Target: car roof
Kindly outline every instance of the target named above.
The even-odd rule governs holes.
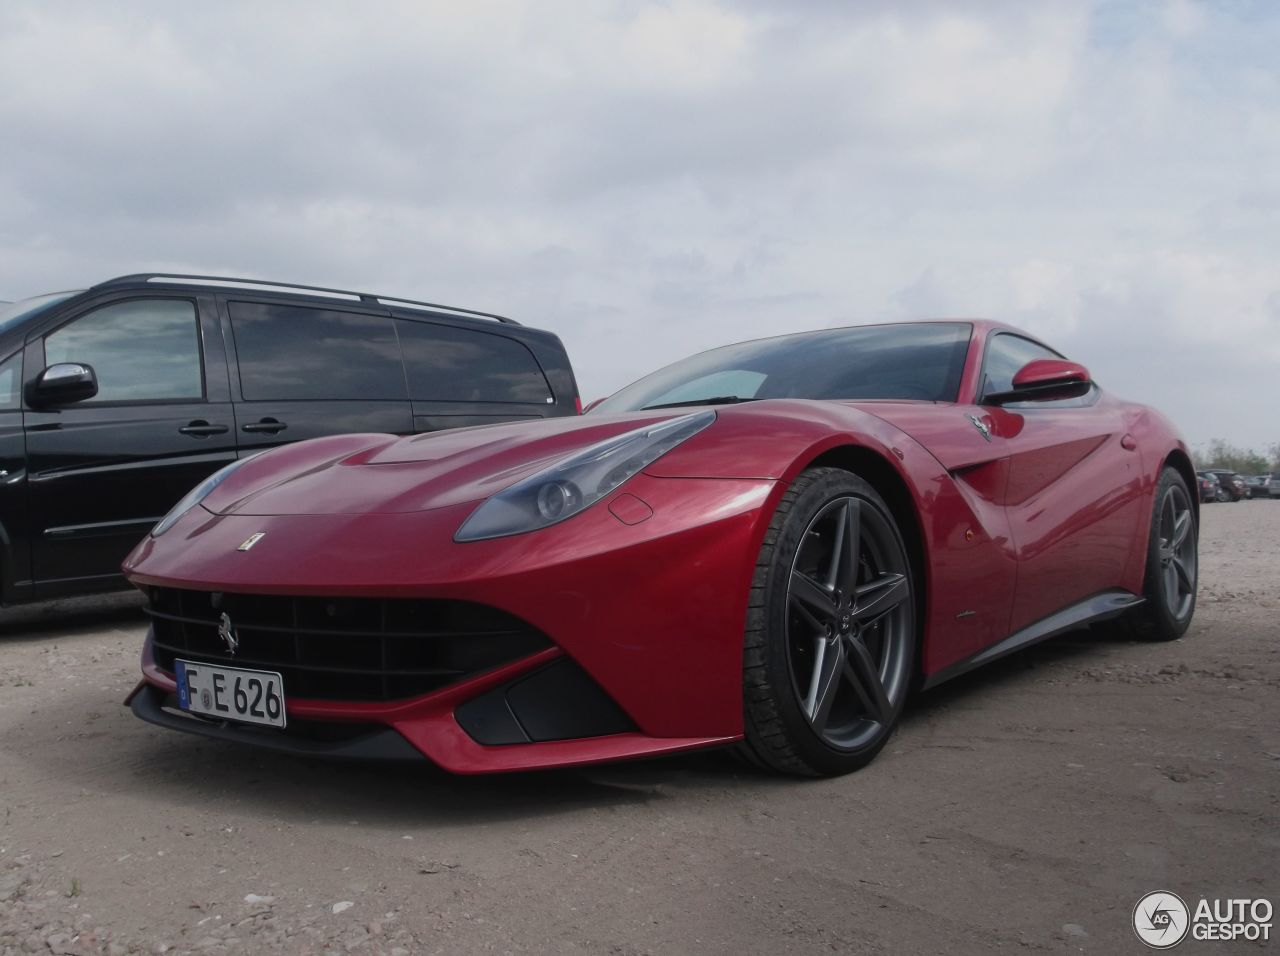
[[[391,308],[403,307],[424,309],[457,314],[467,317],[489,319],[506,325],[520,325],[515,320],[493,313],[410,299],[333,288],[237,277],[171,273],[136,273],[113,278],[94,285],[90,291],[108,290],[112,288],[142,286],[190,288],[205,287],[221,291],[236,291],[267,292],[286,295],[302,295],[331,300],[351,301]]]

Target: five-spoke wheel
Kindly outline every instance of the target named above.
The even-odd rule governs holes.
[[[1198,568],[1197,512],[1185,479],[1172,467],[1166,467],[1161,474],[1155,492],[1143,592],[1145,602],[1128,617],[1136,636],[1150,640],[1171,640],[1182,636],[1188,628],[1195,609]]]
[[[753,613],[746,640],[746,745],[755,759],[775,768],[806,774],[843,773],[863,765],[885,744],[898,718],[907,692],[915,646],[915,619],[911,569],[902,539],[888,506],[868,484],[848,472],[826,468],[809,471],[787,492],[759,561],[765,575],[762,586],[753,590]]]
[[[1163,597],[1170,614],[1177,619],[1185,616],[1195,598],[1198,555],[1194,531],[1195,517],[1189,497],[1180,485],[1172,484],[1165,489],[1159,508],[1159,546],[1158,554],[1163,576]]]

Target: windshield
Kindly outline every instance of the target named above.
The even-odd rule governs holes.
[[[596,406],[603,411],[631,411],[664,406],[729,403],[770,398],[793,398],[829,400],[904,399],[951,402],[956,400],[971,333],[969,323],[919,323],[846,328],[788,335],[722,347],[683,360],[641,379]]]
[[[58,304],[77,294],[83,290],[73,290],[42,295],[15,302],[0,304],[0,333],[43,310]]]

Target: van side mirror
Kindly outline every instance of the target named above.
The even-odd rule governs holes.
[[[28,404],[36,408],[70,404],[90,399],[97,395],[99,388],[95,372],[90,365],[79,363],[57,363],[44,369],[28,391]]]
[[[1011,390],[984,396],[984,403],[995,405],[1017,402],[1048,401],[1080,397],[1087,394],[1093,386],[1088,370],[1081,364],[1059,359],[1036,359],[1023,366],[1013,377]]]

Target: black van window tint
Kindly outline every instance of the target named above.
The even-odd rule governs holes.
[[[78,294],[84,290],[77,290],[46,294],[10,303],[0,304],[0,333],[11,327],[16,327]]]
[[[7,410],[19,408],[19,379],[21,367],[21,351],[0,364],[0,410]]]
[[[231,302],[229,307],[238,361],[242,393],[245,400],[406,400],[405,379],[394,327],[389,317],[307,307]]]
[[[202,367],[195,305],[187,300],[141,299],[111,304],[87,313],[45,337],[45,366],[66,362],[84,363],[94,368],[100,389],[91,403],[135,401],[198,400],[203,398]]]
[[[553,397],[545,377],[533,354],[521,343],[505,336],[455,327],[400,319],[397,324],[403,350],[411,398],[422,401],[453,401],[549,404]]]

